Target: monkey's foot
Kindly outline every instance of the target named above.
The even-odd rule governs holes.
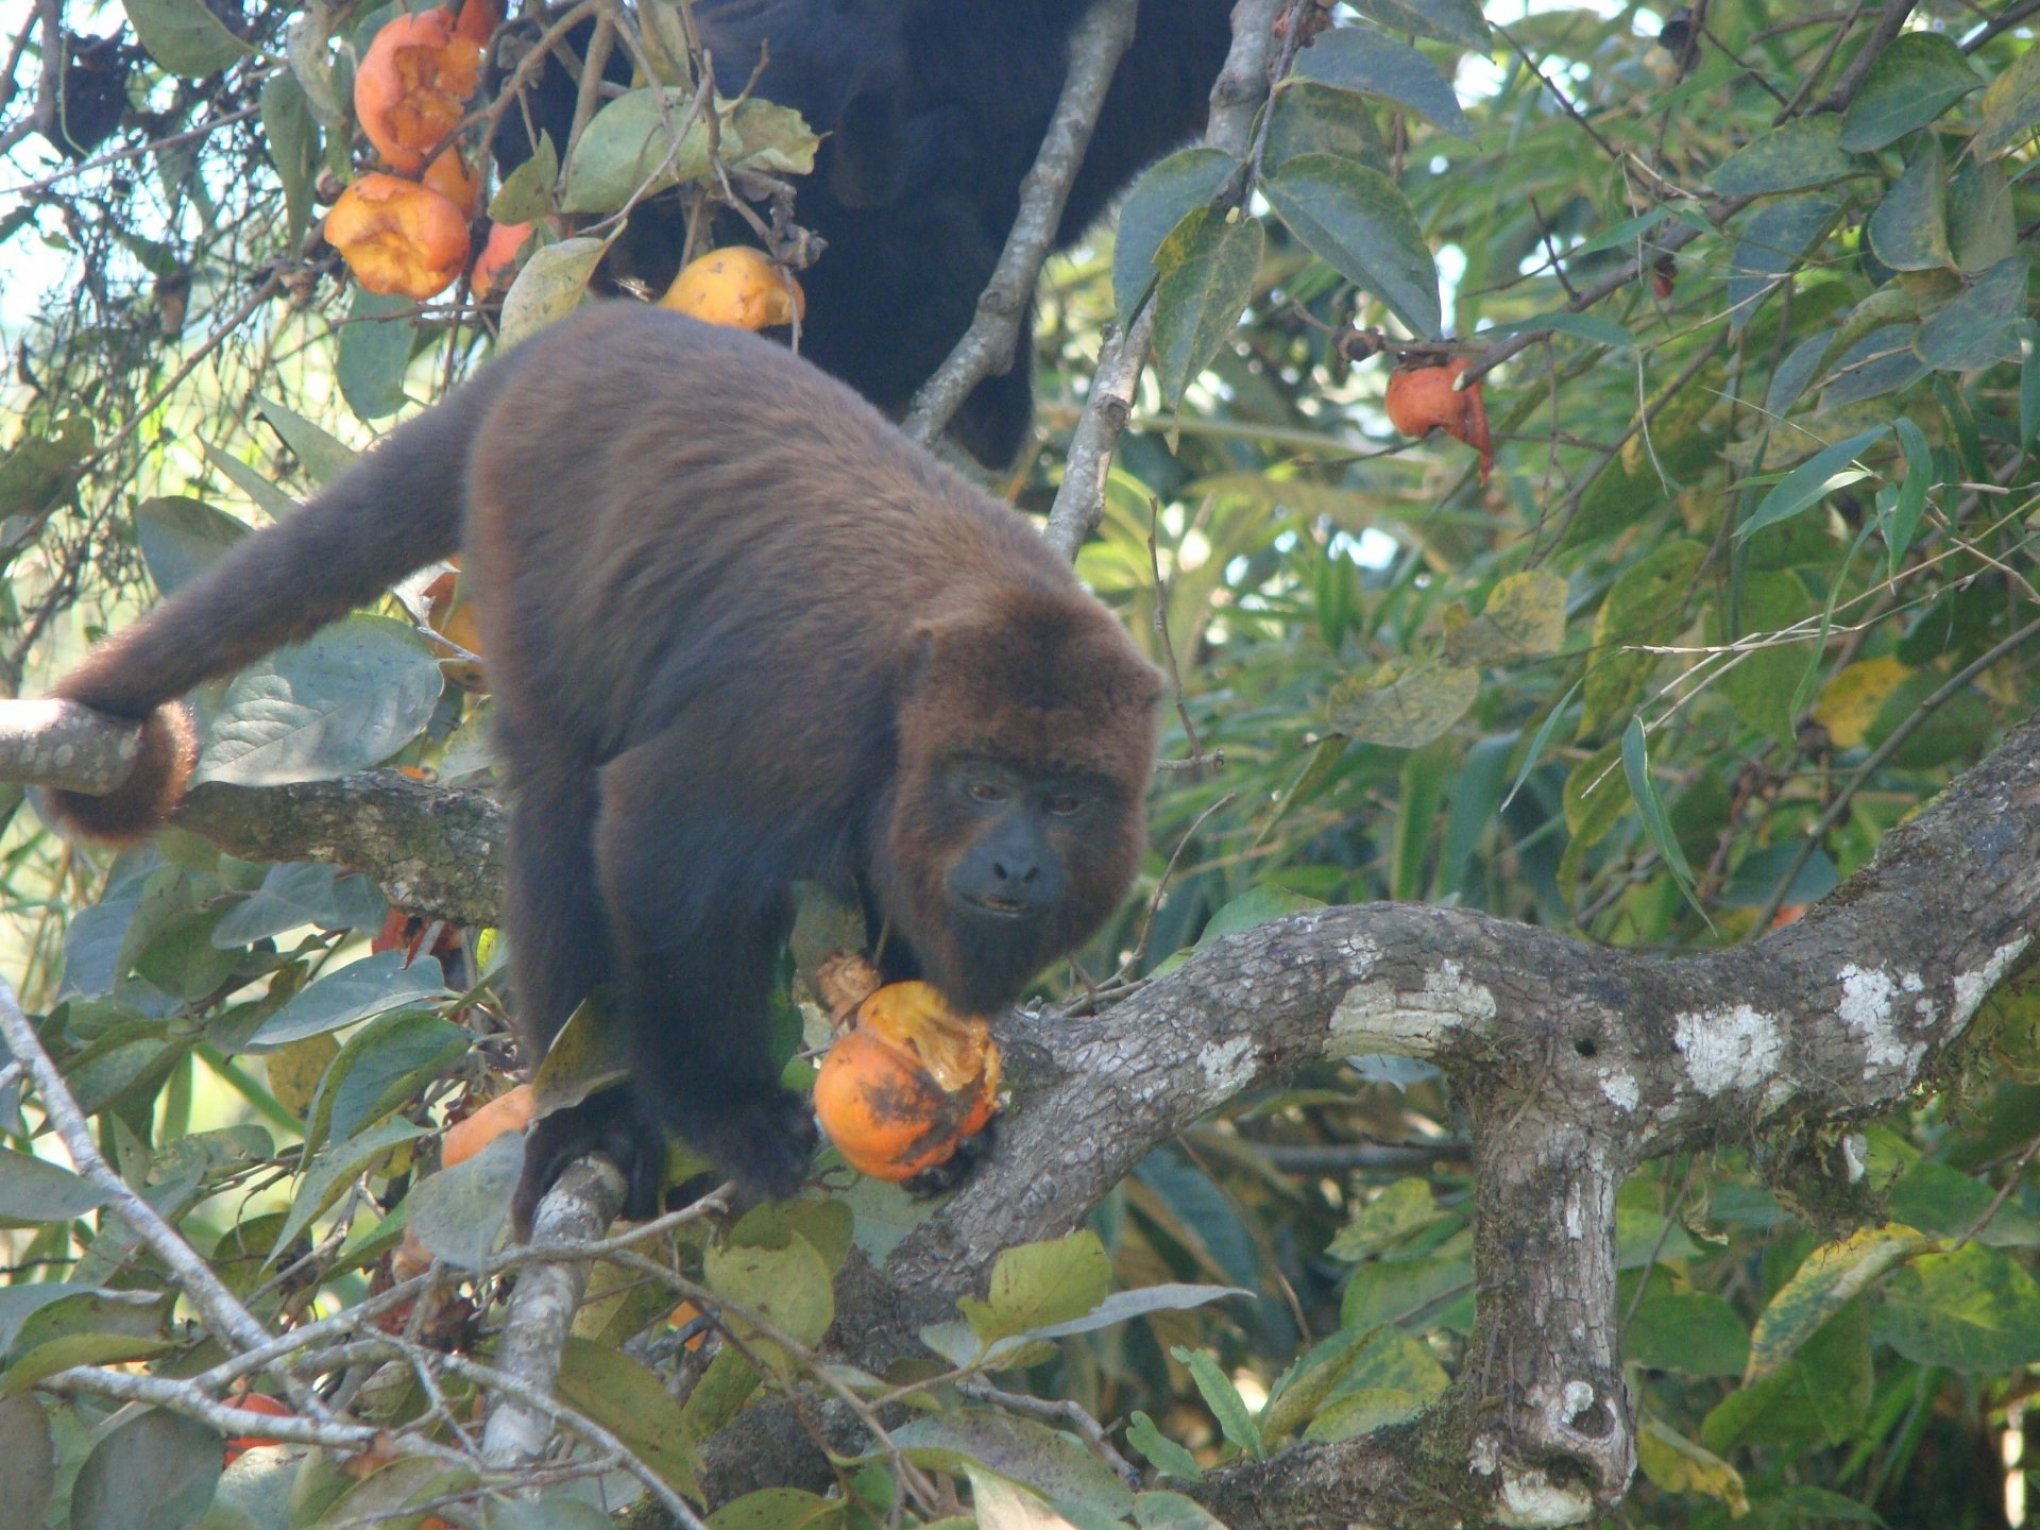
[[[819,1140],[809,1099],[775,1087],[765,1092],[723,1099],[712,1111],[694,1107],[678,1125],[688,1141],[716,1161],[738,1184],[741,1197],[779,1199],[792,1195],[803,1183]]]
[[[997,1121],[995,1116],[977,1133],[959,1141],[952,1157],[919,1172],[902,1182],[901,1189],[916,1199],[931,1199],[955,1188],[971,1176],[978,1164],[988,1157],[995,1146]]]
[[[627,1186],[622,1216],[639,1221],[658,1214],[665,1167],[665,1132],[639,1114],[623,1091],[611,1090],[537,1120],[527,1136],[523,1172],[513,1199],[513,1226],[519,1241],[528,1241],[538,1202],[571,1161],[595,1152],[610,1158],[622,1170]]]

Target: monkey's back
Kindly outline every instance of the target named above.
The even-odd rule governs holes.
[[[1026,521],[912,444],[850,389],[772,343],[643,305],[619,303],[594,306],[527,343],[472,445],[466,543],[490,660],[513,727],[546,729],[592,766],[674,728],[774,801],[811,803],[815,814],[842,813],[891,744],[892,692],[916,627],[943,614],[993,609],[1017,591],[1067,604],[1073,627],[1115,626]]]

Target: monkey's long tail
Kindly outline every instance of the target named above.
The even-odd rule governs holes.
[[[117,842],[143,839],[170,818],[181,801],[197,750],[189,713],[176,699],[203,681],[233,673],[268,652],[305,637],[379,595],[404,574],[458,550],[469,447],[515,366],[514,355],[491,364],[449,399],[403,426],[281,523],[246,538],[216,565],[132,626],[100,644],[53,688],[53,694],[144,725],[140,754],[127,783],[104,797],[53,789],[49,806],[62,821],[88,835]]]

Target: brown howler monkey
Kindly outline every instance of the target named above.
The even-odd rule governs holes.
[[[512,806],[505,916],[520,1041],[534,1064],[580,999],[606,981],[630,1049],[633,1085],[540,1121],[528,1143],[520,1217],[569,1158],[600,1148],[627,1170],[630,1214],[653,1211],[670,1127],[755,1191],[781,1196],[801,1181],[814,1141],[807,1103],[778,1087],[766,1048],[766,1004],[797,878],[857,893],[887,933],[880,960],[888,981],[920,974],[969,1012],[1007,1004],[1043,965],[1086,939],[1125,892],[1142,848],[1142,793],[1152,760],[1158,674],[1027,522],[913,445],[849,389],[773,343],[638,304],[592,306],[493,362],[445,402],[405,425],[283,522],[250,538],[153,613],[95,649],[54,693],[149,726],[143,766],[113,797],[52,793],[58,813],[102,838],[144,835],[174,812],[191,759],[190,728],[174,698],[373,599],[409,570],[462,548],[482,620]]]

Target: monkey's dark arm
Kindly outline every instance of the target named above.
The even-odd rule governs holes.
[[[103,797],[56,790],[47,794],[50,811],[76,829],[113,841],[138,839],[160,827],[176,810],[196,752],[191,726],[177,699],[203,681],[230,674],[279,646],[304,638],[378,595],[411,570],[452,553],[459,546],[468,445],[516,366],[515,359],[489,367],[447,401],[408,423],[278,525],[248,537],[201,576],[138,622],[98,645],[52,689],[54,695],[145,725],[136,765],[122,788]]]
[[[203,682],[233,672],[283,644],[301,639],[379,595],[408,572],[458,550],[468,445],[498,393],[516,369],[512,360],[490,366],[445,402],[410,421],[283,521],[242,541],[208,571],[133,625],[98,645],[57,684],[53,693],[120,717],[138,719]]]

